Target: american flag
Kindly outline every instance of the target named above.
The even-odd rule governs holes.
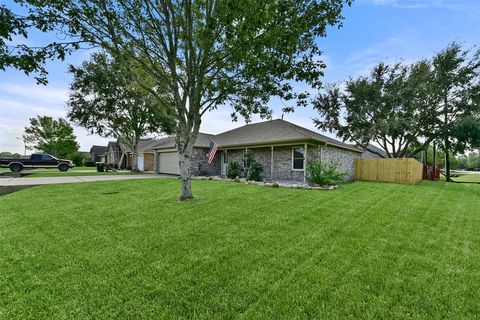
[[[208,152],[208,164],[211,164],[219,147],[219,145],[213,141],[211,139],[210,144],[210,148]]]

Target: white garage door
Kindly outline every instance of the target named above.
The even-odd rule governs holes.
[[[180,174],[179,165],[179,157],[177,152],[164,152],[158,154],[159,166],[159,173],[176,174]]]

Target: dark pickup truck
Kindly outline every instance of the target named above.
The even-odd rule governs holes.
[[[58,159],[48,154],[32,154],[29,159],[0,159],[0,167],[9,168],[13,172],[19,172],[24,169],[43,168],[57,168],[61,171],[68,171],[69,168],[73,168],[74,166],[73,162],[69,160],[62,159]]]

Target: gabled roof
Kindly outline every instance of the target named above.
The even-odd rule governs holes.
[[[107,151],[109,148],[113,149],[111,150],[115,152],[120,152],[122,151],[119,143],[115,141],[109,141],[108,145],[107,146]]]
[[[369,152],[369,150],[367,150],[367,148],[371,150],[381,154],[386,158],[388,157],[387,153],[382,149],[377,146],[374,145],[369,143],[367,147],[363,148],[364,153],[365,152]]]
[[[153,145],[151,149],[171,149],[176,147],[176,143],[175,138],[174,136],[170,136],[159,140],[157,140],[157,143]],[[199,132],[197,139],[194,145],[194,147],[201,148],[209,148],[211,139],[215,136],[213,135]]]
[[[90,154],[102,155],[105,154],[106,150],[107,150],[107,146],[103,146],[93,145],[90,150]]]
[[[163,139],[140,139],[139,142],[138,148],[138,152],[142,153],[143,152],[150,150],[152,150],[154,145],[155,145],[160,141]],[[120,145],[120,146],[124,151],[125,152],[131,152],[131,148],[123,144]]]
[[[318,142],[344,149],[347,149],[356,152],[363,152],[355,147],[328,137],[281,119],[277,119],[268,121],[246,125],[214,136],[213,140],[222,147],[244,147],[259,145],[265,145],[282,143],[309,142]]]

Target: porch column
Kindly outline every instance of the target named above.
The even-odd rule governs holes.
[[[306,174],[307,156],[307,145],[305,142],[304,147],[304,181],[305,183],[307,179]]]
[[[224,163],[221,163],[221,175],[225,174],[224,175],[226,176],[228,168],[228,155],[227,151],[229,150],[225,149],[224,152]],[[223,167],[225,167],[225,171],[224,169],[223,171]],[[224,171],[224,173],[222,172]]]
[[[271,175],[270,180],[273,181],[273,177],[274,165],[274,148],[272,144],[271,149]]]
[[[155,174],[159,174],[158,163],[158,152],[156,151],[154,151],[154,170]]]
[[[244,164],[244,167],[246,167],[247,163],[246,159],[247,161],[248,148],[245,148]]]

